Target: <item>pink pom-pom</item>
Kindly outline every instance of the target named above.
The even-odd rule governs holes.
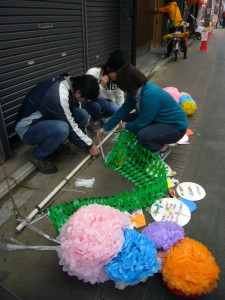
[[[120,252],[125,241],[123,230],[124,229],[130,226],[130,218],[126,215],[118,210],[108,206],[94,204],[87,206],[83,206],[71,216],[67,223],[62,226],[58,239],[61,244],[57,252],[60,259],[59,264],[63,266],[63,271],[67,271],[70,276],[76,276],[85,282],[96,283],[104,282],[109,279],[106,275],[103,267],[111,261]]]
[[[162,89],[164,90],[170,94],[174,99],[177,103],[179,103],[180,93],[178,89],[174,87],[167,87]]]

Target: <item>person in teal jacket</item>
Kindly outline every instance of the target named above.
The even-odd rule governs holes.
[[[127,64],[121,68],[117,74],[117,83],[120,89],[127,93],[127,97],[123,105],[112,116],[104,126],[97,132],[97,136],[101,138],[118,124],[121,130],[127,130],[136,134],[137,141],[144,147],[155,153],[163,160],[170,154],[171,150],[169,144],[175,143],[183,137],[188,127],[188,122],[186,114],[176,101],[172,97],[171,95],[155,84],[149,82],[145,75],[140,72],[136,67],[130,64]]]

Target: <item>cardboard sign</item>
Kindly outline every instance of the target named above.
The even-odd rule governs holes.
[[[182,182],[184,183],[180,183],[177,187],[177,192],[179,196],[187,200],[193,201],[197,201],[201,200],[205,197],[206,193],[204,189],[198,184],[191,182]]]
[[[170,221],[175,222],[181,226],[185,225],[190,221],[191,215],[190,209],[182,201],[173,199],[171,198],[162,198],[164,199],[157,200],[151,207],[151,215],[155,221]]]

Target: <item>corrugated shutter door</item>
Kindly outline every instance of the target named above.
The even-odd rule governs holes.
[[[9,137],[14,133],[15,120],[18,109],[24,97],[33,86],[38,82],[51,77],[67,72],[71,74],[82,74],[85,72],[84,57],[82,15],[82,6],[81,1],[67,0],[31,1],[17,0],[0,1],[0,26],[1,30],[0,41],[0,63],[1,67],[0,82],[0,99],[7,133]]]
[[[88,62],[89,68],[95,66],[99,66],[104,64],[110,53],[115,49],[119,48],[120,42],[120,0],[86,0],[87,10],[87,26],[88,48]]]

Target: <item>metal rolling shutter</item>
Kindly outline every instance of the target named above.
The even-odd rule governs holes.
[[[7,133],[9,137],[13,135],[15,123],[16,114],[25,94],[38,82],[51,77],[67,72],[71,74],[81,74],[85,73],[83,46],[82,5],[81,0],[76,1],[72,0],[48,0],[44,1],[9,0],[0,2],[0,24],[1,32],[0,39],[1,43],[0,60],[1,69],[0,80],[0,98],[4,121]]]
[[[112,50],[119,48],[120,42],[120,0],[47,0],[43,1],[31,0],[9,0],[0,2],[0,28],[1,32],[0,39],[0,64],[1,68],[0,79],[0,123],[4,127],[0,132],[0,146],[5,158],[9,158],[11,154],[8,139],[14,135],[15,121],[18,110],[25,96],[35,84],[48,78],[67,72],[72,75],[77,74],[77,75],[84,74],[90,67],[103,64]]]
[[[105,63],[105,62],[112,50],[119,48],[120,44],[120,0],[86,0],[87,14],[87,23],[88,53],[88,67],[99,66]]]

